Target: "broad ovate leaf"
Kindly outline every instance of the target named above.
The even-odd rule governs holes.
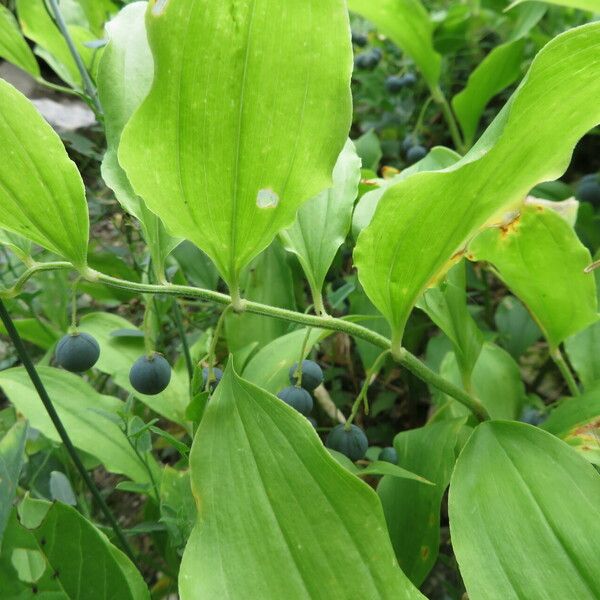
[[[517,80],[521,73],[521,66],[525,44],[525,40],[519,39],[495,47],[476,68],[469,77],[466,87],[452,99],[452,105],[467,143],[471,144],[475,138],[479,122],[488,103],[492,98]]]
[[[361,175],[361,161],[357,154],[352,142],[348,141],[338,159],[333,172],[333,186],[306,202],[299,208],[295,223],[281,234],[286,249],[297,255],[309,283],[316,307],[322,311],[322,290],[326,276],[339,248],[343,244],[350,229],[354,204],[358,191],[358,186]]]
[[[450,483],[449,510],[452,544],[470,600],[487,600],[491,598],[539,600],[574,598],[581,600],[593,600],[600,597],[600,581],[597,576],[599,561],[597,544],[600,534],[600,477],[594,468],[563,442],[548,433],[529,425],[509,422],[487,422],[477,428],[460,455]]]
[[[422,73],[429,86],[433,88],[437,86],[441,71],[441,57],[436,51],[433,45],[433,36],[434,24],[420,0],[348,0],[349,9],[361,15],[376,25],[379,31],[387,36],[413,60]]]
[[[312,0],[284,3],[274,0],[212,2],[208,0],[152,0],[145,20],[156,73],[150,93],[125,129],[118,156],[134,188],[173,234],[191,240],[209,255],[233,291],[237,291],[240,270],[272,241],[279,230],[290,225],[300,204],[330,186],[334,164],[346,140],[351,118],[350,80],[352,61],[348,17],[343,0]]]
[[[398,351],[407,319],[416,301],[426,288],[434,284],[461,254],[465,245],[477,230],[522,202],[530,189],[537,183],[556,179],[567,168],[572,150],[579,138],[600,121],[600,23],[593,23],[569,31],[553,39],[536,57],[523,83],[477,144],[462,160],[444,171],[417,174],[390,188],[380,202],[371,224],[360,234],[355,254],[360,279],[368,295],[392,326],[394,351]],[[541,117],[552,113],[552,119]]]
[[[305,418],[272,395],[239,378],[234,372],[230,362],[224,376],[209,404],[195,438],[190,459],[192,487],[198,506],[198,519],[185,550],[179,579],[181,600],[261,598],[265,600],[285,598],[304,599],[389,598],[416,599],[424,597],[412,585],[397,565],[386,529],[381,506],[374,491],[339,465],[324,448],[314,429]]]
[[[70,160],[61,140],[29,100],[8,83],[0,79],[0,226],[37,243],[51,251],[70,260],[78,267],[84,267],[86,263],[89,223],[83,182],[74,163]]]
[[[527,307],[548,341],[553,348],[572,335],[598,320],[596,288],[593,274],[584,271],[592,259],[588,249],[580,242],[571,226],[554,211],[541,206],[526,205],[509,221],[483,231],[469,244],[468,255],[469,260],[486,261],[492,265],[506,284]]]
[[[0,58],[4,59],[37,78],[40,74],[39,67],[33,53],[27,44],[21,33],[16,20],[10,11],[4,5],[0,5]]]
[[[117,413],[123,409],[123,403],[116,398],[100,394],[81,378],[71,373],[50,367],[38,367],[38,372],[59,416],[75,446],[99,459],[109,471],[125,474],[133,480],[145,483],[149,481],[149,474],[141,460],[134,452],[120,428],[114,420],[118,421]],[[39,430],[47,437],[57,443],[61,440],[37,393],[31,384],[26,371],[22,368],[13,368],[0,372],[0,386],[13,405],[28,419],[32,427]],[[157,465],[150,459],[150,466],[157,472]]]
[[[575,370],[581,382],[586,389],[596,382],[600,380],[600,321],[596,321],[595,323],[565,340],[565,346],[566,351],[571,364]]]
[[[132,115],[150,91],[154,73],[153,59],[146,36],[145,17],[147,2],[135,2],[124,7],[118,15],[106,25],[109,42],[103,52],[99,65],[97,81],[99,98],[103,108],[107,143],[107,149],[102,164],[102,174],[103,178],[125,210],[140,220],[145,240],[150,248],[154,270],[160,280],[164,278],[164,263],[167,256],[180,242],[167,233],[160,219],[148,209],[143,200],[137,196],[118,160],[118,150],[123,129]]]

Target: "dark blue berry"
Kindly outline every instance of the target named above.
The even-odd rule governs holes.
[[[327,437],[326,444],[328,448],[335,450],[343,454],[353,461],[359,460],[363,458],[368,448],[368,440],[364,431],[357,426],[352,424],[348,430],[345,425],[341,424],[333,428]]]
[[[581,201],[590,203],[594,205],[600,206],[600,174],[591,174],[583,177],[578,184],[576,191],[576,198]]]
[[[300,387],[290,386],[285,388],[276,395],[287,404],[302,414],[306,416],[312,411],[313,405],[313,400],[309,392]]]
[[[134,389],[142,394],[151,395],[155,395],[160,393],[166,389],[171,379],[171,367],[164,357],[157,353],[153,353],[150,357],[146,355],[141,357],[135,362],[130,371],[129,378],[131,384]]]
[[[58,343],[56,349],[56,362],[65,369],[72,372],[83,372],[93,367],[96,363],[100,354],[100,348],[98,342],[90,335],[86,333],[75,333],[64,336]]]
[[[388,462],[393,464],[397,464],[398,460],[398,456],[395,448],[391,447],[384,447],[381,451],[378,457],[380,461]]]
[[[409,164],[413,164],[423,159],[427,154],[427,149],[420,145],[415,145],[409,149],[406,153],[406,157]]]
[[[310,392],[311,392],[323,382],[323,372],[319,365],[313,361],[309,360],[304,360],[302,364],[301,387]],[[289,379],[291,384],[294,385],[298,384],[296,372],[299,363],[296,363],[289,369]]]
[[[219,368],[213,367],[212,372],[212,376],[209,388],[211,392],[213,392],[221,380],[223,375],[223,371]],[[207,388],[206,387],[207,378],[209,377],[209,369],[210,368],[206,367],[202,369],[203,381],[203,389]]]

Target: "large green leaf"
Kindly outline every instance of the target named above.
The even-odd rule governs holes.
[[[353,207],[358,191],[358,186],[361,176],[361,161],[357,154],[352,142],[348,141],[339,157],[333,172],[333,187],[321,193],[302,205],[299,209],[295,223],[281,234],[287,250],[297,255],[310,285],[314,301],[318,310],[322,310],[322,290],[326,276],[339,248],[344,242],[351,226]]]
[[[452,104],[465,138],[465,142],[470,145],[475,138],[479,122],[486,106],[493,97],[517,80],[521,73],[521,66],[525,44],[525,40],[519,39],[495,47],[476,68],[469,77],[466,87],[452,99]]]
[[[369,297],[390,322],[393,330],[393,350],[399,350],[406,321],[416,301],[423,291],[441,277],[451,263],[460,256],[465,244],[476,231],[522,201],[535,184],[558,177],[567,167],[573,147],[581,136],[600,121],[600,23],[593,23],[567,32],[554,39],[538,54],[521,86],[478,143],[462,160],[444,171],[416,174],[389,189],[380,202],[372,222],[360,235],[355,253],[360,279]],[[552,119],[542,117],[552,113]]]
[[[59,502],[53,503],[26,498],[19,508],[20,522],[14,512],[7,531],[6,544],[0,557],[0,574],[3,578],[3,598],[17,598],[40,597],[59,600],[148,600],[150,595],[142,576],[128,558],[117,548],[88,520],[71,507]],[[39,566],[34,576],[36,591],[32,592],[31,583],[18,581],[30,570],[24,563],[25,555],[30,562]]]
[[[521,209],[520,214],[508,223],[486,229],[469,244],[468,259],[491,262],[505,283],[526,305],[552,347],[556,347],[569,336],[598,320],[595,279],[592,274],[583,270],[593,261],[588,250],[579,240],[571,226],[554,211],[543,207],[526,205]]]
[[[435,563],[439,552],[440,536],[440,517],[441,503],[455,463],[455,449],[460,428],[465,424],[465,417],[430,424],[424,427],[400,433],[393,439],[398,455],[398,464],[403,467],[419,474],[435,484],[435,486],[427,486],[415,481],[387,476],[382,479],[377,489],[383,508],[392,543],[400,566],[415,585],[420,586]]]
[[[452,543],[470,600],[488,600],[492,598],[539,600],[563,600],[567,598],[582,600],[596,600],[600,595],[597,540],[600,536],[600,477],[593,467],[554,436],[528,425],[504,422],[487,422],[477,428],[459,457],[450,485],[449,508]]]
[[[268,393],[239,378],[230,365],[208,407],[196,436],[191,455],[192,486],[199,510],[198,520],[186,548],[180,573],[180,593],[182,600],[223,598],[300,599],[394,598],[409,599],[423,598],[397,566],[386,530],[381,506],[373,490],[337,464],[324,448],[314,429],[304,417]]]
[[[143,337],[120,337],[112,335],[119,330],[139,331],[134,325],[121,317],[108,313],[90,313],[82,318],[80,324],[80,330],[90,334],[98,341],[101,351],[98,361],[95,366],[99,370],[112,376],[116,384],[130,392],[159,414],[172,421],[182,425],[186,423],[185,410],[189,401],[189,383],[187,374],[184,369],[173,369],[169,385],[162,393],[150,396],[141,394],[133,389],[129,381],[129,372],[134,362],[145,353]]]
[[[581,382],[586,389],[596,382],[600,380],[600,320],[588,327],[565,340],[565,348],[569,359]]]
[[[40,76],[40,70],[34,55],[24,39],[21,33],[15,18],[9,10],[4,5],[0,5],[0,58],[8,61],[37,78]]]
[[[441,58],[434,48],[432,35],[435,27],[426,10],[419,0],[349,0],[348,5],[351,10],[360,14],[376,25],[379,31],[386,35],[406,53],[412,59],[423,74],[430,87],[436,87],[440,76],[441,68]]]
[[[0,226],[19,234],[70,260],[79,267],[83,267],[86,263],[89,224],[83,183],[75,165],[69,158],[60,139],[27,98],[6,82],[0,79]]]
[[[79,449],[89,453],[99,459],[109,471],[125,474],[133,480],[140,482],[149,482],[149,474],[140,460],[136,455],[118,425],[106,415],[116,415],[119,410],[123,410],[123,402],[113,397],[99,394],[88,384],[76,375],[50,367],[38,367],[38,371],[45,387],[74,445]],[[29,379],[27,372],[22,368],[14,368],[0,372],[0,386],[12,403],[29,421],[32,427],[39,430],[47,437],[57,443],[61,440]]]
[[[548,4],[588,11],[594,13],[600,13],[600,0],[535,0],[538,1],[542,1]],[[510,4],[509,9],[519,5],[534,0],[516,0]]]
[[[279,230],[290,225],[300,204],[330,186],[332,169],[346,139],[351,119],[350,99],[351,51],[348,18],[343,0],[311,0],[282,3],[278,0],[227,2],[169,0],[150,2],[146,22],[157,73],[150,93],[125,129],[118,156],[136,191],[174,234],[192,240],[211,257],[230,286],[237,291],[239,272],[255,255],[268,246]]]
[[[150,91],[154,72],[153,58],[148,44],[144,18],[148,2],[135,2],[125,7],[106,27],[109,42],[102,55],[98,71],[98,94],[103,108],[107,142],[107,149],[102,164],[102,175],[107,185],[113,189],[118,200],[126,210],[140,221],[145,239],[150,248],[156,274],[162,278],[164,271],[164,262],[167,256],[179,242],[167,233],[160,219],[148,209],[143,200],[136,195],[127,177],[118,160],[118,149],[123,129],[132,115]]]
[[[513,296],[507,295],[502,300],[498,306],[494,316],[494,320],[499,336],[498,343],[508,351],[516,360],[534,343],[542,337],[542,333],[526,308],[518,299]]]
[[[0,440],[0,548],[2,545],[2,540],[4,531],[9,519],[12,505],[17,488],[22,467],[24,463],[24,459],[25,443],[27,435],[27,425],[22,422],[17,422]]]
[[[241,278],[241,292],[246,299],[288,309],[295,309],[294,283],[291,270],[287,262],[287,255],[277,239],[272,244],[243,270]],[[253,343],[258,349],[289,332],[289,323],[285,321],[266,318],[262,315],[254,315],[246,313],[229,313],[225,319],[227,345],[230,353],[236,353]]]

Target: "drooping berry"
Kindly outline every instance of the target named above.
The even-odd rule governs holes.
[[[287,404],[302,414],[306,416],[312,411],[313,405],[313,400],[310,394],[303,388],[294,386],[290,386],[285,388],[276,395]]]
[[[381,450],[378,457],[380,461],[389,462],[397,465],[398,459],[397,451],[392,447],[386,447]]]
[[[326,446],[343,454],[353,461],[359,460],[363,458],[368,448],[368,440],[363,430],[357,426],[352,424],[348,430],[345,425],[341,424],[333,428],[329,434],[326,441]]]
[[[416,83],[417,79],[415,75],[412,73],[407,73],[402,77],[403,87],[413,87]]]
[[[406,153],[414,146],[419,144],[419,140],[416,135],[412,134],[409,134],[403,139],[402,144],[402,148],[405,153]]]
[[[220,368],[213,367],[211,381],[209,387],[209,391],[213,392],[221,380],[223,376],[223,372]],[[207,388],[206,387],[207,378],[209,377],[209,369],[210,368],[206,367],[202,369],[203,381],[203,389]]]
[[[315,362],[310,360],[303,360],[302,363],[301,386],[310,393],[323,382],[323,372],[319,365]],[[295,363],[289,370],[289,380],[292,385],[297,385],[298,379],[296,372],[299,363]]]
[[[129,378],[131,384],[135,390],[143,394],[150,395],[155,395],[160,393],[166,389],[171,379],[171,367],[165,358],[161,355],[155,352],[150,356],[145,355],[141,357],[135,362],[130,371]]]
[[[385,86],[387,90],[391,94],[397,94],[404,88],[404,84],[402,76],[389,76],[385,82]]]
[[[368,38],[366,34],[358,32],[352,31],[352,40],[353,44],[359,47],[364,47],[366,46],[368,42]]]
[[[587,202],[600,207],[600,174],[591,174],[583,177],[578,184],[576,191],[576,198],[581,201]]]
[[[406,153],[406,157],[409,164],[413,164],[423,159],[427,154],[427,149],[420,145],[415,145],[409,149]]]
[[[381,59],[381,51],[376,48],[371,50],[364,52],[356,56],[355,61],[355,66],[357,69],[368,70],[372,70],[376,68],[379,63]]]
[[[72,372],[83,372],[93,367],[96,363],[100,354],[100,348],[98,343],[91,335],[81,332],[66,335],[57,343],[55,356],[57,363],[65,369]]]

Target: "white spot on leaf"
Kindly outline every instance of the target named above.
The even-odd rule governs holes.
[[[258,207],[262,209],[269,208],[276,208],[279,202],[279,197],[277,193],[270,189],[260,189],[257,195],[256,202]]]

